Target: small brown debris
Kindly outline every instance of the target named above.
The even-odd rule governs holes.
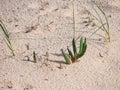
[[[48,81],[47,77],[46,79],[43,80]]]
[[[29,44],[26,45],[27,50],[29,50]]]
[[[100,52],[99,55],[102,59],[103,57],[103,56]]]
[[[25,60],[30,61],[30,57],[29,56],[25,56]]]

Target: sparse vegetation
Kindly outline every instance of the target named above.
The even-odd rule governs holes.
[[[92,7],[97,16],[96,16],[93,14],[88,10],[85,10],[88,12],[89,16],[90,17],[87,17],[88,20],[83,23],[88,23],[85,25],[90,25],[92,22],[92,25],[97,26],[97,28],[95,30],[90,36],[94,35],[97,31],[101,30],[105,33],[106,41],[109,41],[110,43],[110,29],[108,19],[105,13],[96,3],[92,2],[92,6],[94,7]],[[98,23],[99,24],[94,23],[95,19]],[[103,17],[102,18],[102,16],[103,16]]]
[[[0,26],[2,29],[6,39],[6,43],[9,48],[10,49],[13,56],[15,56],[15,54],[10,40],[9,34],[5,26],[1,20],[0,21]]]
[[[75,54],[72,54],[72,51],[67,47],[68,54],[65,53],[63,49],[61,49],[62,53],[63,56],[66,62],[66,64],[70,64],[76,62],[79,58],[83,56],[86,51],[87,47],[86,39],[81,38],[80,41],[80,45],[79,50],[77,53],[76,42],[75,44],[75,40],[73,37],[72,43],[73,53]]]
[[[65,51],[62,48],[61,51],[64,58],[66,62],[66,64],[70,64],[76,62],[80,57],[82,57],[86,51],[87,48],[86,38],[84,39],[82,38],[80,39],[80,46],[79,46],[79,51],[77,52],[76,41],[75,41],[75,31],[76,31],[76,27],[75,26],[76,23],[75,23],[75,12],[74,12],[74,5],[73,5],[73,40],[72,40],[72,48],[73,48],[73,53],[72,53],[72,51],[69,49],[69,47],[67,47],[68,54],[65,53]],[[73,54],[74,53],[74,54]]]

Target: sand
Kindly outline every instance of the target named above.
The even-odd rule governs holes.
[[[0,90],[120,90],[120,52],[119,54],[120,48],[120,16],[119,18],[120,10],[120,0],[94,0],[105,12],[108,18],[109,23],[110,27],[110,31],[111,41],[107,42],[104,38],[96,35],[96,34],[89,38],[90,33],[84,33],[81,35],[82,31],[90,30],[94,30],[94,27],[86,26],[83,22],[87,16],[86,11],[85,13],[85,8],[92,11],[91,6],[90,0],[0,0],[0,18],[4,23],[6,27],[9,32],[11,41],[15,52],[15,56],[12,56],[10,51],[5,42],[5,37],[1,28],[0,29]],[[84,56],[77,62],[70,65],[66,65],[61,53],[60,49],[62,48],[65,50],[68,45],[71,49],[71,43],[73,36],[73,27],[72,5],[74,2],[76,25],[76,38],[80,36],[87,37],[87,41],[88,47],[86,52]],[[37,54],[37,63],[34,63],[32,56],[34,50]],[[99,34],[104,36],[104,32],[96,32]],[[79,43],[79,37],[77,41]],[[47,52],[48,56],[45,56]]]

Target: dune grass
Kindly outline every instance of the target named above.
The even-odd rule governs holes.
[[[92,23],[94,19],[95,20],[99,23],[99,27],[98,25],[96,29],[90,36],[94,35],[97,31],[101,30],[105,33],[106,41],[110,42],[110,28],[109,24],[108,19],[105,13],[96,3],[92,1],[92,7],[95,12],[97,16],[96,16],[93,14],[88,10],[87,10],[90,16],[91,18],[92,16],[92,21],[91,21]],[[102,18],[102,16],[103,16],[103,17]]]
[[[106,34],[106,38],[110,43],[110,30],[109,26],[108,19],[105,13],[100,7],[95,4],[97,7],[101,12],[104,16],[106,22],[105,21],[105,23],[104,23],[103,23],[102,19],[97,12],[96,12],[98,16],[102,26],[103,26],[103,30]],[[106,23],[106,25],[106,26],[105,28],[105,24]]]
[[[7,46],[8,46],[11,51],[12,55],[15,56],[15,54],[10,40],[9,34],[5,26],[1,20],[0,21],[0,26],[2,29],[5,36]]]
[[[80,46],[79,46],[79,52],[76,47],[75,39],[73,38],[73,40],[72,40],[72,48],[73,48],[73,53],[72,52],[67,46],[68,54],[65,53],[63,49],[60,50],[62,51],[62,54],[66,62],[66,64],[70,64],[73,63],[79,60],[78,60],[79,58],[82,57],[86,51],[87,47],[86,39],[83,39],[83,38],[80,39]],[[74,53],[74,54],[73,54]]]
[[[61,50],[62,54],[66,62],[66,64],[70,64],[75,62],[78,61],[79,58],[83,56],[86,51],[87,47],[86,38],[85,39],[81,38],[80,40],[79,51],[77,50],[75,37],[76,27],[75,23],[76,25],[75,21],[75,17],[74,4],[73,7],[73,35],[72,44],[73,54],[72,52],[69,48],[68,46],[67,48],[68,54],[66,53],[65,52],[62,48]]]

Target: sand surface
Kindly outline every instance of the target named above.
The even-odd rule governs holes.
[[[105,12],[108,18],[110,26],[110,31],[111,41],[109,42],[105,41],[104,37],[101,37],[96,34],[89,38],[90,33],[81,33],[84,31],[94,30],[96,28],[91,26],[87,26],[83,23],[87,15],[85,11],[86,9],[92,11],[91,6],[91,0],[0,0],[0,18],[4,23],[6,27],[9,32],[11,41],[16,55],[13,57],[10,51],[5,42],[5,37],[1,28],[0,29],[0,90],[120,90],[120,27],[119,29],[120,23],[120,0],[94,0]],[[76,31],[76,38],[81,36],[86,37],[88,46],[87,50],[84,56],[78,60],[80,61],[70,65],[66,65],[63,57],[62,57],[60,49],[62,48],[65,50],[68,45],[71,49],[71,41],[73,37],[73,22],[72,7],[73,3],[75,9]],[[33,63],[32,55],[34,50],[37,54],[37,63]],[[101,35],[104,36],[104,32],[96,32]],[[79,45],[79,38],[77,40]],[[45,56],[47,52],[48,56]]]

